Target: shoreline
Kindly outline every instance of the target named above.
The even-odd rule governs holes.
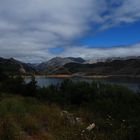
[[[99,79],[106,78],[140,78],[140,75],[86,75],[88,76],[82,75],[69,75],[61,74],[57,75],[58,74],[54,75],[36,75],[34,76],[39,77],[54,78],[90,78],[88,79],[92,78],[90,79],[95,78]]]

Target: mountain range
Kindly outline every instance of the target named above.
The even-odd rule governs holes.
[[[0,58],[0,72],[2,72],[10,74],[19,74],[19,73],[28,75],[29,74],[35,73],[36,74],[51,74],[55,75],[60,74],[79,75],[134,75],[132,76],[140,75],[140,57],[136,57],[118,58],[113,58],[103,59],[96,61],[87,61],[82,58],[78,57],[79,58],[68,57],[64,58],[60,57],[56,57],[49,60],[50,61],[43,62],[39,64],[35,64],[25,63],[12,58],[8,59],[4,58]]]
[[[80,63],[81,64],[85,62],[85,60],[81,58],[66,57],[66,58],[59,57],[55,57],[51,59],[51,60],[41,63],[37,66],[37,70],[41,72],[45,72],[50,74],[53,73],[64,66],[65,65],[69,63]]]
[[[10,74],[21,74],[19,73],[24,74],[28,74],[35,73],[36,71],[36,69],[31,65],[17,60],[13,58],[8,59],[4,58],[1,57],[0,60],[0,72],[2,72]]]

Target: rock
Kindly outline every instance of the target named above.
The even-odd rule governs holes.
[[[73,114],[72,114],[67,111],[62,111],[61,114],[61,116],[65,118],[67,122],[68,121],[70,124],[74,125],[76,122],[74,117]]]
[[[90,131],[94,129],[96,125],[94,124],[96,123],[93,123],[89,125],[86,129],[86,130]]]
[[[61,116],[65,118],[67,122],[68,121],[70,124],[75,125],[75,124],[82,125],[83,123],[82,118],[76,117],[75,118],[73,114],[68,112],[69,111],[62,111],[61,114]]]
[[[76,117],[75,119],[77,124],[83,125],[83,121],[82,118]]]

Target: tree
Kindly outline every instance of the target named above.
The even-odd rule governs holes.
[[[27,92],[28,96],[36,96],[37,90],[38,89],[37,82],[35,79],[35,77],[36,76],[32,75],[31,80],[27,85]]]

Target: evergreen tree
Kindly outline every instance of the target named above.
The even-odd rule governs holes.
[[[30,96],[36,96],[38,86],[37,85],[37,80],[36,82],[35,77],[36,76],[32,75],[31,80],[27,85],[27,92],[29,93],[26,93]]]

